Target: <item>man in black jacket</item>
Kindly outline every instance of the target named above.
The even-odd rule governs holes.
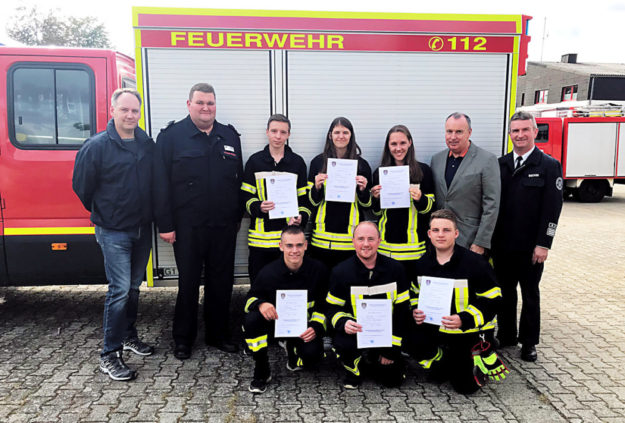
[[[204,268],[204,304],[205,340],[207,344],[226,352],[236,352],[237,348],[229,339],[229,314],[233,283],[236,236],[242,215],[239,203],[239,195],[243,172],[241,147],[239,135],[231,125],[227,126],[215,121],[216,103],[214,87],[205,83],[198,83],[191,88],[187,102],[189,116],[178,122],[172,122],[160,132],[156,144],[154,170],[155,217],[161,239],[173,245],[179,276],[179,285],[173,325],[174,355],[181,360],[189,358],[197,332],[197,314],[200,279]]]
[[[354,231],[353,243],[356,255],[340,263],[332,270],[330,278],[330,288],[326,300],[328,304],[327,315],[331,322],[335,332],[334,339],[335,350],[345,370],[345,378],[343,383],[344,389],[356,389],[362,381],[362,367],[363,352],[367,353],[366,360],[371,363],[370,370],[375,379],[386,386],[399,386],[404,378],[401,352],[402,338],[409,313],[409,287],[402,264],[376,252],[380,243],[380,234],[375,223],[366,221],[358,224]],[[364,329],[357,321],[358,317],[356,304],[358,299],[387,299],[391,300],[392,316],[392,347],[358,349],[357,334]]]
[[[248,293],[245,308],[245,317],[244,328],[247,347],[251,351],[255,361],[254,377],[249,387],[250,392],[263,393],[271,377],[267,351],[269,331],[274,327],[274,322],[280,318],[276,310],[276,297],[278,290],[287,290],[280,295],[288,295],[288,290],[307,290],[307,311],[308,327],[304,332],[293,337],[286,337],[287,363],[286,367],[290,371],[297,371],[305,367],[311,367],[321,360],[324,351],[322,338],[326,328],[326,319],[323,311],[325,296],[327,289],[327,269],[319,262],[304,255],[307,247],[307,242],[301,226],[289,226],[282,231],[279,246],[283,256],[265,266],[259,273],[256,281]]]
[[[135,324],[138,306],[139,290],[148,261],[151,244],[152,203],[151,186],[153,153],[154,143],[138,125],[140,114],[141,97],[137,91],[129,89],[118,89],[112,95],[111,118],[106,130],[88,139],[77,154],[73,176],[73,189],[87,210],[91,212],[91,220],[95,226],[95,235],[103,253],[108,286],[105,302],[103,327],[104,339],[100,360],[100,370],[115,380],[131,380],[137,374],[127,367],[122,358],[122,350],[129,350],[140,355],[151,355],[154,348],[139,340]]]
[[[538,131],[534,116],[525,112],[517,112],[511,118],[509,132],[513,145],[513,151],[499,159],[502,186],[500,211],[493,239],[493,258],[496,274],[502,289],[503,304],[498,316],[498,338],[501,346],[512,346],[522,343],[521,358],[526,361],[535,361],[537,357],[535,346],[539,342],[540,322],[539,284],[548,252],[552,244],[563,202],[562,188],[563,184],[561,164],[534,146]],[[518,334],[516,317],[517,303],[517,284],[520,284],[523,303]]]
[[[451,210],[441,209],[431,214],[428,235],[434,248],[416,262],[416,273],[420,281],[412,286],[411,304],[413,309],[413,318],[416,325],[412,325],[408,335],[408,349],[413,357],[439,381],[449,379],[455,390],[464,394],[474,393],[481,386],[474,378],[474,362],[471,349],[480,342],[479,332],[493,332],[496,320],[495,314],[501,298],[501,291],[495,280],[494,273],[486,260],[456,243],[459,233],[457,226],[457,218]],[[423,283],[431,283],[432,278],[454,279],[451,305],[449,315],[442,316],[441,321],[431,321],[419,305],[419,296]]]

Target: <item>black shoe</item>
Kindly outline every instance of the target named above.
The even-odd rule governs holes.
[[[357,389],[360,385],[362,380],[362,377],[354,374],[350,372],[346,372],[346,376],[343,382],[343,385],[344,389],[353,390]]]
[[[206,341],[207,345],[211,346],[220,350],[227,353],[235,353],[239,351],[239,349],[237,345],[236,344],[225,341]]]
[[[123,342],[123,350],[129,350],[138,355],[144,356],[148,356],[154,354],[154,347],[147,344],[143,342],[138,338],[128,339]]]
[[[253,393],[263,393],[266,391],[267,385],[271,380],[271,375],[270,375],[266,378],[254,378],[250,384],[248,388],[249,391]]]
[[[128,368],[124,362],[122,356],[122,350],[110,352],[100,357],[100,362],[99,366],[102,373],[108,374],[111,379],[118,381],[126,381],[134,379],[136,376],[136,372]]]
[[[521,350],[521,356],[522,360],[530,362],[535,362],[537,359],[537,354],[536,350],[535,345],[523,344]]]
[[[256,357],[255,361],[254,374],[253,379],[248,388],[250,392],[255,393],[261,393],[265,392],[268,382],[271,381],[271,372],[269,364],[266,353],[264,356]]]
[[[177,359],[182,360],[183,360],[187,359],[191,357],[191,348],[188,346],[184,344],[176,344],[175,348],[174,349],[174,355]]]
[[[295,347],[288,344],[286,344],[287,360],[286,369],[292,372],[300,371],[304,368],[299,364],[299,358],[296,353]]]

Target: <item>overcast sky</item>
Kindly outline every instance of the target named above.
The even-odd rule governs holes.
[[[578,62],[602,62],[625,63],[625,49],[622,44],[625,15],[625,0],[602,0],[585,2],[537,0],[508,2],[489,0],[456,0],[434,1],[385,0],[381,1],[319,0],[312,2],[296,2],[292,0],[211,0],[151,0],[147,1],[109,0],[102,1],[68,0],[16,1],[10,4],[39,5],[41,9],[58,8],[64,15],[95,16],[102,20],[116,49],[129,55],[134,55],[134,41],[132,29],[132,6],[169,7],[182,7],[242,9],[291,10],[350,11],[426,13],[515,14],[524,14],[534,17],[530,22],[529,34],[532,38],[529,49],[529,61],[558,61],[563,53],[578,53]],[[5,1],[0,18],[0,42],[7,42],[4,30],[11,11]]]

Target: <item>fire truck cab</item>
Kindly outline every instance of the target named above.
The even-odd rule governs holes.
[[[93,236],[94,228],[89,219],[89,215],[71,189],[71,179],[76,152],[88,137],[105,129],[109,116],[110,96],[117,87],[135,86],[134,59],[110,50],[13,47],[0,47],[0,285],[105,282],[102,256]]]

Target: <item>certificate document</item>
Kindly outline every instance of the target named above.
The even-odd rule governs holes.
[[[267,191],[267,199],[275,204],[275,208],[269,211],[269,219],[294,217],[299,215],[297,196],[297,175],[289,173],[276,173],[270,175],[265,178],[265,183]]]
[[[355,199],[357,169],[358,161],[349,159],[340,159],[328,158],[327,171],[328,177],[325,186],[325,200],[328,201],[353,203]]]
[[[275,322],[275,337],[298,337],[308,328],[307,315],[307,290],[276,290],[276,310],[278,318]]]
[[[380,205],[382,209],[397,208],[409,208],[411,199],[410,194],[409,166],[392,166],[388,167],[379,167],[379,180],[382,188],[380,192]]]
[[[388,347],[392,347],[392,307],[390,299],[356,299],[357,317],[357,323],[362,326],[362,332],[357,332],[357,349],[367,348]]]
[[[454,286],[456,281],[452,279],[429,277],[423,275],[420,279],[420,284],[418,308],[424,312],[426,317],[424,322],[440,326],[443,316],[449,316],[451,311],[451,304]]]

